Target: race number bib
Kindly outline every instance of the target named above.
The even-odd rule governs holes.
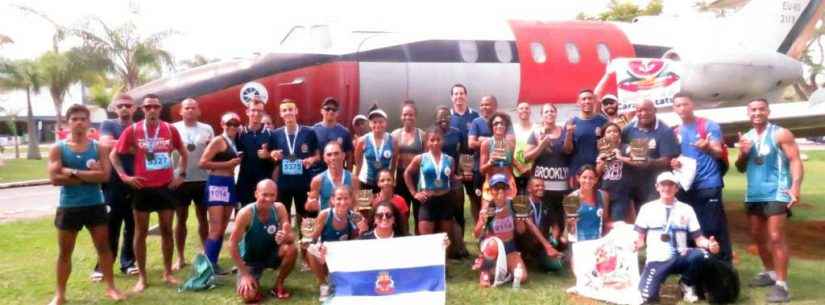
[[[303,175],[303,167],[302,160],[298,159],[292,160],[284,159],[282,162],[282,171],[284,175]]]
[[[208,188],[208,202],[230,202],[230,192],[228,186],[224,186],[210,185]]]
[[[172,164],[171,159],[169,153],[165,152],[147,153],[147,157],[145,159],[145,167],[147,171],[153,171],[169,169],[173,166],[170,165]]]

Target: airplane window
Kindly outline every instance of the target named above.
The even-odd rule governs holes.
[[[547,60],[545,50],[542,44],[538,42],[533,42],[530,44],[530,48],[531,52],[534,62],[539,63],[543,63]]]
[[[312,26],[310,30],[311,40],[314,46],[322,50],[331,48],[332,42],[330,30],[328,25],[315,25],[317,26]]]
[[[567,52],[568,61],[573,64],[577,64],[580,60],[580,56],[579,51],[577,47],[574,43],[569,42],[565,44],[566,54]]]
[[[294,26],[281,41],[281,46],[288,47],[302,47],[303,42],[306,38],[306,28],[302,26]]]
[[[497,59],[501,62],[508,63],[512,61],[513,57],[512,50],[509,42],[503,41],[497,41],[494,43],[494,47],[496,54]]]
[[[475,41],[459,41],[459,49],[462,59],[466,62],[475,62],[478,60],[479,54],[478,48]]]
[[[598,43],[596,47],[598,56],[601,63],[606,64],[610,62],[611,56],[609,48],[605,43]]]

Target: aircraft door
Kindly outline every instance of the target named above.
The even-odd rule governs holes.
[[[377,33],[362,40],[358,48],[356,59],[358,65],[359,89],[359,106],[358,113],[365,114],[373,104],[377,104],[389,114],[390,128],[400,127],[400,114],[402,102],[409,98],[409,89],[408,80],[409,70],[408,65],[409,53],[405,46],[397,41],[395,34],[385,33]]]

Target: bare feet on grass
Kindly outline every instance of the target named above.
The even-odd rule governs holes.
[[[170,285],[176,286],[180,284],[181,283],[178,279],[173,276],[171,272],[167,273],[164,273],[163,277],[163,281]]]
[[[64,297],[60,296],[55,296],[51,301],[49,304],[50,305],[61,305],[65,303],[66,301]]]
[[[140,278],[132,289],[132,292],[137,293],[141,293],[148,287],[148,283],[147,282],[144,278]]]
[[[106,292],[107,296],[111,299],[115,301],[119,301],[127,299],[126,298],[125,294],[124,294],[117,289],[115,288],[108,288]]]

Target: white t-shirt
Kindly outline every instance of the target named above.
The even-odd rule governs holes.
[[[667,206],[658,199],[642,205],[637,217],[635,225],[636,230],[641,233],[646,233],[647,261],[665,261],[670,259],[674,254],[678,253],[682,254],[686,252],[688,236],[692,239],[701,235],[701,229],[694,211],[690,206],[676,200],[672,206]],[[662,236],[664,234],[670,236],[668,241],[663,240]]]
[[[172,125],[179,131],[184,148],[188,150],[187,171],[186,182],[205,181],[207,176],[207,172],[198,167],[198,163],[205,149],[209,142],[214,136],[214,131],[210,125],[199,122],[193,127],[186,126],[183,121],[178,121]]]

